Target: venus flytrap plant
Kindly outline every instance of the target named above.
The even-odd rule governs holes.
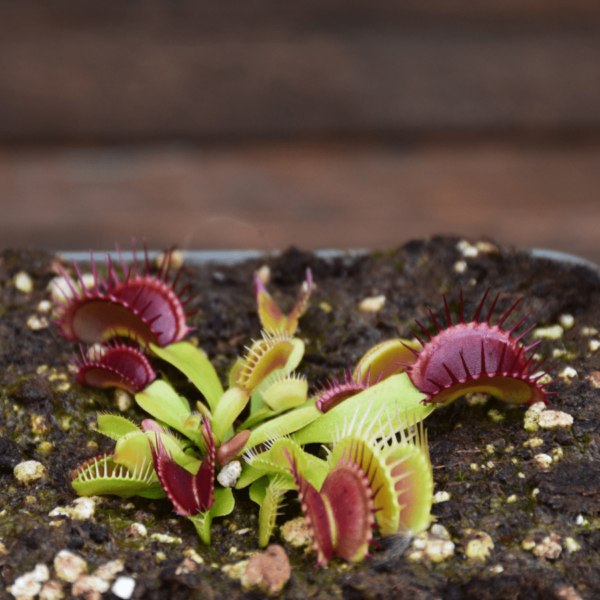
[[[258,480],[251,485],[249,493],[250,498],[260,506],[259,513],[259,520],[258,543],[259,547],[263,548],[267,546],[273,534],[276,523],[276,518],[282,514],[281,511],[284,506],[283,501],[285,494],[288,490],[294,489],[295,484],[283,477],[276,476],[274,477],[264,477]]]
[[[146,276],[141,276],[137,265],[127,273],[124,282],[120,281],[109,260],[108,282],[98,276],[94,265],[94,288],[91,292],[70,290],[69,301],[59,309],[63,334],[75,336],[85,334],[88,342],[125,334],[142,341],[146,350],[176,367],[194,383],[207,403],[198,403],[199,413],[192,412],[188,402],[165,380],[152,381],[155,375],[146,357],[131,344],[113,343],[82,354],[77,379],[83,383],[104,387],[116,385],[135,393],[136,402],[156,420],[146,419],[141,428],[117,415],[100,415],[98,430],[117,442],[112,455],[99,458],[80,468],[73,482],[74,489],[83,495],[100,492],[124,496],[137,495],[152,497],[168,496],[177,512],[192,519],[201,538],[209,542],[212,517],[226,514],[233,509],[233,497],[230,489],[214,489],[215,463],[223,466],[240,453],[251,435],[246,429],[234,430],[235,421],[254,395],[255,423],[306,402],[308,386],[304,379],[291,374],[302,358],[305,343],[291,336],[310,293],[310,272],[302,300],[289,319],[280,314],[286,333],[265,331],[262,338],[248,348],[248,354],[233,367],[233,386],[224,391],[214,368],[201,350],[187,342],[179,341],[165,345],[163,332],[152,330],[152,335],[144,335],[143,316],[150,312],[157,293],[166,291],[166,308],[174,295],[167,285],[168,266],[155,278],[150,277],[148,260]],[[93,318],[100,316],[102,332],[93,339],[85,320],[86,312]],[[259,300],[266,314],[273,314],[271,297]],[[148,305],[141,309],[140,300],[148,288],[152,292]],[[150,330],[155,321],[166,322],[161,314],[144,325]],[[115,311],[116,297],[128,298]],[[180,439],[168,432],[167,427],[186,437]],[[122,290],[123,286],[131,286],[135,294]],[[119,317],[112,327],[107,326],[115,315]],[[170,332],[170,339],[177,339],[181,334]],[[198,448],[205,456],[201,459],[194,448]],[[125,332],[124,322],[132,325]],[[175,316],[183,314],[179,309],[174,311]]]
[[[519,334],[515,331],[528,319],[529,314],[519,320],[508,329],[501,328],[523,298],[518,299],[493,326],[490,321],[500,294],[495,297],[485,320],[480,317],[490,289],[488,288],[478,306],[471,322],[465,322],[462,291],[460,295],[460,316],[458,324],[453,323],[447,301],[444,296],[444,306],[447,325],[446,329],[441,328],[430,308],[429,312],[436,332],[432,335],[419,321],[415,322],[423,334],[413,334],[416,340],[410,341],[401,339],[391,340],[379,344],[366,353],[357,366],[355,376],[365,373],[364,379],[371,382],[384,379],[397,372],[406,372],[414,387],[426,395],[424,402],[439,405],[445,405],[470,392],[483,392],[510,404],[531,404],[541,401],[548,403],[547,397],[556,394],[545,389],[556,381],[546,382],[544,378],[554,367],[538,373],[545,360],[535,361],[534,352],[541,340],[524,347],[519,343],[534,326]]]
[[[343,456],[329,473],[318,491],[303,475],[300,471],[295,457],[286,452],[303,511],[318,559],[317,564],[325,567],[335,553],[348,562],[360,562],[368,553],[368,548],[372,540],[372,530],[375,524],[374,513],[374,493],[368,480],[360,466],[350,457]]]
[[[75,287],[68,276],[62,271],[63,283],[59,285],[63,298],[57,300],[59,304],[56,321],[63,336],[70,340],[91,344],[108,340],[116,336],[133,337],[142,344],[153,343],[164,346],[183,339],[190,331],[185,322],[190,313],[186,314],[181,299],[187,288],[176,294],[175,290],[181,269],[176,275],[172,283],[168,284],[171,261],[171,253],[166,253],[156,277],[152,276],[147,252],[145,246],[145,273],[140,272],[134,248],[134,265],[128,269],[121,256],[121,266],[125,277],[120,278],[109,256],[107,257],[108,273],[106,280],[99,275],[92,254],[91,261],[94,279],[94,284],[91,289],[87,289],[77,263],[73,263],[81,286]]]
[[[174,284],[167,285],[168,263],[157,277],[141,276],[136,263],[121,282],[109,261],[109,275],[107,283],[96,275],[92,292],[72,293],[73,302],[62,307],[64,333],[87,332],[86,311],[92,316],[107,307],[108,314],[118,303],[116,326],[108,328],[109,318],[101,317],[100,338],[123,333],[127,309],[138,319],[152,313],[151,322],[127,332],[142,342],[144,350],[176,367],[197,387],[205,401],[199,401],[196,413],[165,379],[151,380],[149,373],[155,374],[143,354],[130,345],[113,344],[92,358],[85,353],[79,380],[104,387],[117,381],[125,388],[135,392],[136,403],[152,416],[139,426],[117,415],[99,415],[98,430],[116,441],[114,453],[81,466],[72,485],[80,494],[107,493],[153,497],[168,496],[178,514],[190,518],[204,543],[209,543],[212,518],[230,513],[235,503],[231,489],[215,487],[215,471],[244,452],[245,465],[235,488],[250,487],[250,497],[259,504],[259,545],[267,545],[286,491],[296,488],[313,534],[320,564],[326,564],[334,554],[355,562],[367,555],[375,517],[386,536],[404,528],[419,531],[429,523],[433,483],[426,442],[422,428],[417,426],[434,408],[403,371],[419,347],[403,340],[383,343],[362,357],[353,375],[348,370],[343,381],[335,379],[309,399],[307,380],[294,372],[303,358],[305,343],[294,336],[310,295],[313,280],[309,270],[300,299],[287,317],[277,307],[258,276],[254,282],[263,334],[231,368],[228,387],[225,391],[214,368],[202,350],[181,339],[181,332],[190,330],[179,319],[184,309],[175,309],[169,319],[155,314],[152,304],[159,290],[169,290],[161,306],[171,310]],[[315,442],[331,445],[327,462],[305,450],[304,445]],[[130,362],[104,359],[112,348],[136,358]],[[170,326],[170,334],[152,328],[156,321]],[[152,290],[146,307],[142,300],[147,289]]]
[[[306,310],[313,285],[312,274],[309,268],[306,272],[306,280],[301,287],[301,295],[298,301],[292,309],[289,315],[285,316],[269,294],[260,276],[260,272],[256,272],[254,277],[256,298],[258,307],[258,314],[263,327],[267,332],[272,334],[277,333],[292,335],[297,331],[299,319]]]
[[[156,375],[148,359],[141,351],[130,344],[112,342],[103,347],[99,352],[97,348],[89,347],[86,351],[81,347],[81,359],[76,357],[72,364],[77,370],[75,380],[83,384],[100,388],[117,387],[134,394],[145,387],[155,379]]]

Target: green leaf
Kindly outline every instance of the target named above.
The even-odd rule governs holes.
[[[224,392],[216,371],[204,353],[189,342],[181,341],[162,348],[150,343],[151,350],[162,359],[168,362],[185,374],[205,397],[211,409],[215,409],[219,400]]]
[[[259,547],[265,547],[268,543],[273,533],[278,512],[285,492],[296,488],[294,480],[291,476],[286,478],[279,476],[272,477],[264,477],[254,482],[249,489],[249,498],[260,506],[259,515]]]
[[[267,488],[270,482],[270,478],[267,476],[263,476],[252,483],[249,489],[249,496],[252,501],[256,503],[260,506],[264,500],[266,493]]]
[[[152,456],[150,448],[150,442],[155,443],[155,437],[159,437],[165,449],[179,465],[184,467],[195,475],[200,465],[200,461],[195,455],[190,455],[184,452],[182,442],[170,434],[158,432],[149,432],[145,433],[140,431],[131,433],[121,437],[117,442],[114,453],[114,459],[115,463],[123,465],[131,470],[142,461],[147,461],[152,462]]]
[[[222,396],[213,413],[213,417],[211,423],[213,434],[218,441],[218,445],[226,441],[226,435],[236,419],[245,407],[249,399],[249,395],[248,391],[237,387],[232,387]]]
[[[305,404],[280,416],[263,423],[253,430],[245,448],[250,448],[279,436],[286,435],[297,431],[324,415],[316,408],[314,400],[308,400]]]
[[[214,501],[213,505],[209,511],[213,517],[218,517],[225,516],[231,513],[235,506],[235,502],[232,490],[231,488],[216,488],[214,491]]]
[[[98,431],[110,438],[117,440],[124,435],[135,431],[140,432],[140,428],[128,419],[119,415],[111,413],[106,413],[97,415]]]
[[[143,391],[135,395],[135,399],[139,406],[166,425],[186,435],[190,434],[183,427],[186,418],[192,413],[189,404],[185,399],[178,395],[174,389],[167,383],[161,380],[156,380]]]
[[[263,421],[274,416],[278,414],[283,411],[273,411],[265,405],[264,408],[262,408],[255,413],[251,414],[237,429],[241,431],[252,428]],[[254,399],[254,393],[251,398]]]
[[[225,516],[233,511],[235,504],[231,488],[218,488],[214,490],[214,503],[210,510],[187,518],[192,521],[200,538],[206,545],[210,545],[211,540],[210,535],[210,530],[213,517]]]
[[[434,405],[421,403],[427,395],[420,393],[410,380],[406,373],[394,375],[358,394],[347,399],[325,414],[319,412],[320,416],[295,433],[293,437],[299,444],[304,445],[310,443],[332,443],[346,425],[354,420],[369,422],[378,418],[386,419],[389,414],[394,431],[400,431],[407,419],[411,423],[420,421],[430,414],[434,409]],[[278,419],[276,419],[264,425],[268,426]]]
[[[247,463],[243,463],[242,469],[242,473],[235,486],[236,489],[242,489],[246,487],[261,477],[267,474],[264,470],[258,469]]]
[[[94,459],[79,469],[75,478],[72,482],[72,487],[80,496],[115,495],[125,498],[136,495],[148,498],[161,498],[166,496],[153,469],[151,461],[140,461],[138,468],[130,469],[123,465],[116,464],[111,455],[106,457]]]

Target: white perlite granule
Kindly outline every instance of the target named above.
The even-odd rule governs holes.
[[[85,560],[73,553],[67,550],[62,550],[54,557],[54,567],[57,577],[62,580],[71,583],[75,582],[79,577],[87,572],[87,564]]]
[[[233,487],[236,483],[240,476],[242,471],[241,463],[238,461],[232,461],[225,465],[217,476],[218,482],[224,487]]]
[[[135,589],[136,583],[135,579],[131,577],[127,576],[119,576],[115,581],[111,588],[111,592],[116,596],[124,600],[129,600],[132,596]]]
[[[18,482],[25,485],[33,483],[45,477],[46,473],[46,468],[38,461],[31,460],[29,461],[25,461],[20,463],[14,467],[14,475]]]
[[[48,580],[50,576],[48,567],[42,563],[36,565],[33,571],[27,573],[17,578],[9,589],[10,593],[18,600],[27,600],[35,598],[42,589],[42,583]]]

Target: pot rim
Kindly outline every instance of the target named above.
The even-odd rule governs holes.
[[[184,252],[185,260],[187,264],[195,266],[205,265],[211,263],[230,266],[252,259],[257,259],[280,256],[282,251],[238,250],[189,250]],[[589,260],[570,253],[542,248],[534,248],[527,251],[531,257],[537,259],[545,259],[564,264],[584,266],[600,274],[600,266]],[[89,262],[91,255],[95,261],[103,261],[108,254],[114,260],[118,260],[119,256],[116,251],[95,251],[91,252],[79,251],[67,251],[58,253],[67,260],[79,263]],[[371,252],[366,249],[351,249],[347,250],[331,249],[317,249],[312,252],[321,259],[350,258],[367,255]],[[121,253],[125,262],[131,262],[133,258],[133,251],[124,251]],[[149,250],[148,255],[151,260],[155,259],[161,252],[157,250]]]

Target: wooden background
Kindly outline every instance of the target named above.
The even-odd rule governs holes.
[[[383,248],[437,233],[453,233],[473,238],[488,237],[523,248],[535,246],[574,252],[600,263],[600,2],[589,0],[466,0],[346,1],[206,0],[0,1],[0,245],[54,249],[103,249],[144,236],[153,247],[174,244],[187,248],[282,248],[294,243],[305,248]]]

